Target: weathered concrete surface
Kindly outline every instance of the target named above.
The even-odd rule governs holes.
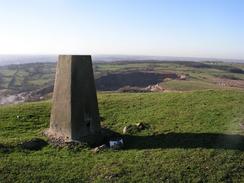
[[[56,71],[56,75],[54,88],[52,109],[50,123],[50,127],[48,131],[48,135],[58,139],[61,139],[66,141],[79,140],[88,136],[97,135],[100,133],[100,122],[98,106],[95,86],[92,65],[91,56],[81,56],[61,55],[58,62]]]

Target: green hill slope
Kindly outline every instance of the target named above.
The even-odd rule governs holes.
[[[141,122],[147,123],[149,128],[131,135],[124,135],[125,149],[118,151],[107,150],[94,154],[89,148],[81,149],[56,148],[48,145],[39,151],[29,151],[15,147],[5,152],[3,147],[10,147],[34,137],[45,138],[40,134],[44,129],[48,128],[50,112],[50,102],[27,103],[19,105],[5,106],[0,108],[0,182],[127,182],[177,182],[181,181],[188,182],[223,182],[230,181],[239,182],[244,181],[244,130],[239,126],[244,123],[244,91],[210,91],[202,91],[179,93],[146,93],[142,94],[136,93],[127,94],[111,93],[98,93],[100,113],[103,119],[102,126],[121,133],[124,126]]]

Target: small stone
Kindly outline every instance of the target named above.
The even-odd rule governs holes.
[[[137,126],[139,130],[144,130],[145,128],[146,127],[144,123],[140,122],[141,123],[137,123],[136,126]]]
[[[135,125],[129,125],[124,127],[123,130],[123,134],[133,134],[139,131],[144,130],[149,127],[149,125],[141,122],[138,122],[140,123],[136,123]]]
[[[105,144],[102,145],[97,147],[92,150],[94,151],[92,152],[97,153],[106,149],[107,147],[107,145]]]
[[[239,123],[240,129],[244,130],[244,123],[240,123],[240,125]]]
[[[127,125],[129,126],[125,126],[123,129],[123,134],[132,134],[138,132],[138,127],[135,125]]]
[[[128,130],[127,131],[128,127],[126,125],[123,129],[123,134],[126,134]]]

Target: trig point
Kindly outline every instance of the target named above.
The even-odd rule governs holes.
[[[56,75],[54,88],[52,108],[51,114],[50,127],[47,132],[50,137],[66,141],[79,141],[86,137],[99,134],[100,132],[100,122],[97,98],[92,66],[91,56],[61,55],[59,58],[56,71]]]

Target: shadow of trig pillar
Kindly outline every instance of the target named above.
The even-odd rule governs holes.
[[[62,55],[59,58],[57,65],[54,89],[51,116],[50,123],[50,127],[48,131],[48,135],[65,141],[80,140],[84,137],[99,134],[101,128],[96,91],[92,66],[91,56]]]

